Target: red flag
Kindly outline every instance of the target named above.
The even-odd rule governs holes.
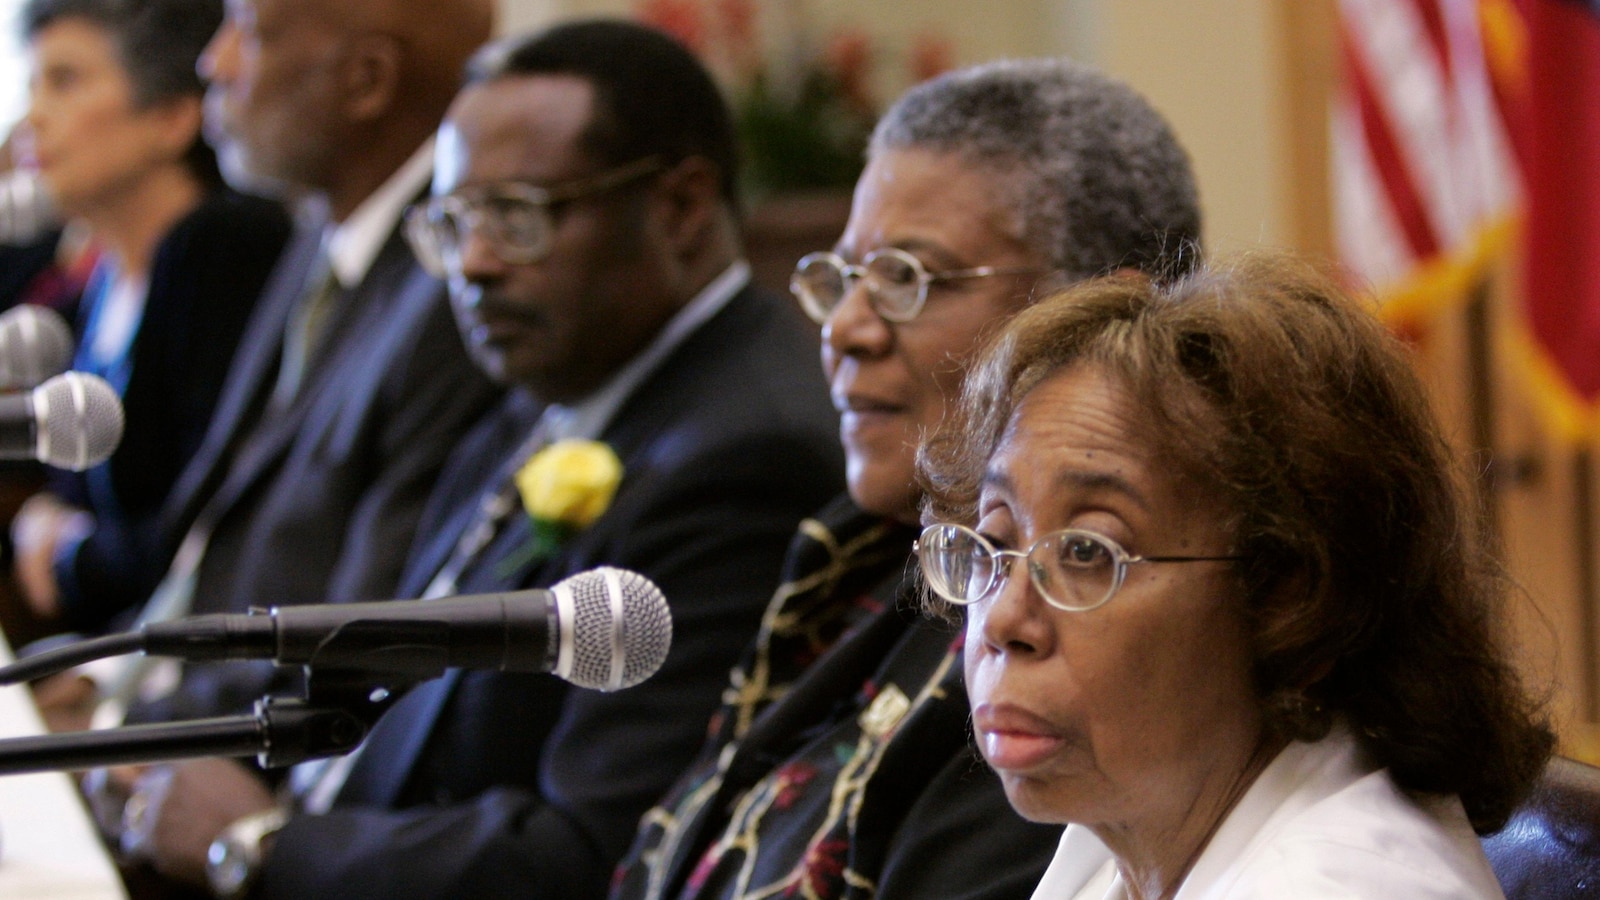
[[[1532,378],[1535,397],[1546,416],[1566,437],[1591,439],[1600,435],[1600,3],[1577,0],[1486,0],[1490,36],[1502,31],[1510,65],[1501,93],[1525,184],[1522,291],[1524,333],[1517,336],[1517,359]]]

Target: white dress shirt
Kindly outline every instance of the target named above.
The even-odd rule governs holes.
[[[409,204],[418,197],[431,181],[435,140],[430,137],[342,222],[333,224],[323,236],[333,274],[341,285],[348,287],[361,283],[387,241],[396,228]]]

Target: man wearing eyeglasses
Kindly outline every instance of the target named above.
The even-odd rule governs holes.
[[[461,443],[430,502],[402,584],[402,596],[472,594],[551,585],[580,571],[608,564],[638,571],[658,583],[672,608],[673,646],[663,668],[640,686],[609,694],[575,689],[551,676],[460,670],[415,688],[382,718],[357,754],[326,766],[297,768],[292,811],[258,791],[252,800],[274,832],[194,825],[207,814],[175,807],[161,817],[171,830],[195,835],[168,848],[174,870],[209,850],[219,886],[269,897],[544,897],[571,900],[601,896],[642,812],[667,788],[700,746],[728,671],[756,629],[796,523],[838,491],[843,479],[834,415],[815,362],[816,338],[790,300],[752,287],[737,225],[732,119],[709,76],[689,52],[664,35],[631,23],[594,21],[566,25],[482,51],[439,131],[432,195],[409,212],[406,227],[420,258],[447,279],[458,325],[477,364],[512,389],[501,409]],[[578,447],[620,463],[620,482],[592,522],[533,522],[515,476],[559,447]],[[215,785],[239,777],[222,763],[191,769]]]
[[[448,22],[403,0],[363,0],[331,5],[309,0],[228,0],[225,20],[197,62],[207,88],[205,127],[226,175],[236,187],[258,188],[301,205],[294,236],[276,264],[233,358],[202,442],[165,500],[158,534],[137,536],[162,554],[150,579],[123,577],[73,584],[69,567],[59,569],[65,593],[93,593],[98,609],[139,608],[142,621],[194,613],[232,612],[278,604],[384,599],[393,596],[420,509],[450,448],[499,396],[451,333],[441,284],[420,270],[399,229],[400,213],[428,184],[433,133],[452,97],[457,72],[493,31],[493,0],[448,0]],[[248,710],[270,678],[261,668],[233,683],[238,666],[187,668],[177,691],[160,690],[163,679],[121,672],[103,685],[114,695],[100,710],[103,721],[128,704],[133,718],[148,720],[201,717]],[[227,305],[242,298],[218,296],[202,301]]]
[[[394,598],[415,527],[448,453],[471,426],[497,402],[501,393],[470,360],[455,330],[441,283],[420,269],[400,230],[401,212],[428,186],[433,134],[452,99],[462,66],[493,32],[493,0],[349,0],[227,0],[225,20],[198,61],[206,90],[206,127],[227,176],[236,186],[269,189],[300,205],[295,235],[275,266],[233,358],[206,434],[163,506],[159,541],[169,563],[159,585],[116,584],[107,589],[134,591],[141,621],[282,605]],[[265,663],[193,663],[174,674],[134,657],[103,681],[96,718],[114,722],[126,707],[129,720],[173,721],[249,712],[255,699],[294,680]],[[110,790],[96,794],[103,824],[137,858],[153,804],[142,786],[118,812],[124,771]],[[217,792],[224,805],[253,794]]]

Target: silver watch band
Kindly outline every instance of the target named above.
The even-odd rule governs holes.
[[[258,876],[262,859],[262,842],[283,827],[290,815],[285,807],[275,807],[242,817],[229,825],[209,846],[206,873],[210,887],[217,896],[230,900],[245,897]]]

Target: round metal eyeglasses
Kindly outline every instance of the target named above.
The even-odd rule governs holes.
[[[893,322],[906,322],[915,318],[925,305],[930,284],[954,280],[1034,273],[1037,269],[1030,267],[1002,267],[990,266],[930,273],[922,262],[907,251],[890,247],[869,252],[858,266],[849,264],[837,254],[825,251],[808,254],[799,261],[790,281],[790,287],[809,317],[821,325],[850,291],[852,280],[863,280],[867,288],[871,307],[883,319]]]
[[[412,206],[405,216],[405,234],[423,268],[441,279],[461,270],[461,249],[469,234],[477,232],[500,261],[512,265],[524,265],[536,262],[548,255],[555,228],[555,206],[610,191],[659,172],[664,167],[656,157],[646,157],[595,175],[547,187],[519,181],[507,181],[475,186],[446,195],[433,197]]]
[[[955,605],[970,605],[983,599],[1005,579],[1012,559],[1023,560],[1033,585],[1049,605],[1065,611],[1088,611],[1109,602],[1125,580],[1129,566],[1136,563],[1168,563],[1240,560],[1238,556],[1132,556],[1110,537],[1080,529],[1061,530],[1041,536],[1027,551],[997,550],[981,535],[962,525],[937,523],[924,529],[914,546],[925,582],[938,596]]]

